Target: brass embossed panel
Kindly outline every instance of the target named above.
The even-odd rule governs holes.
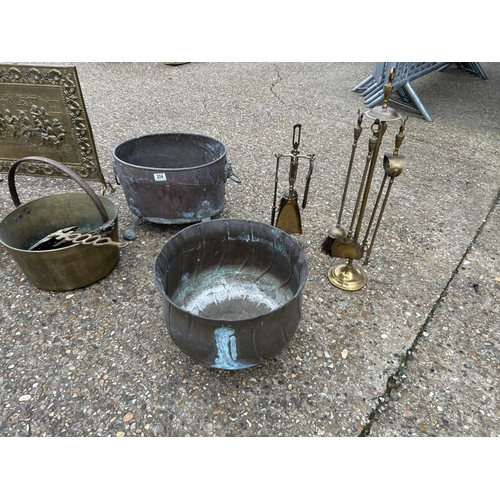
[[[14,161],[27,156],[42,156],[61,162],[87,180],[98,180],[105,186],[105,181],[100,168],[91,128],[86,111],[76,70],[74,66],[54,66],[16,65],[0,65],[0,172],[7,172]],[[66,175],[46,164],[34,162],[26,162],[19,169],[19,174],[39,176],[66,177]]]

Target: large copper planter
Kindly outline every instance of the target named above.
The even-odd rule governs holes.
[[[294,238],[278,228],[259,222],[235,219],[215,219],[190,226],[179,232],[166,243],[156,258],[155,267],[156,283],[163,297],[163,311],[168,331],[174,343],[185,353],[197,361],[212,368],[234,370],[255,366],[275,357],[291,340],[297,329],[301,318],[302,291],[307,278],[308,268],[305,253]]]
[[[141,219],[160,224],[186,224],[209,219],[222,211],[225,198],[225,184],[228,178],[239,181],[232,171],[231,165],[226,159],[226,148],[223,143],[211,137],[203,135],[183,133],[161,133],[142,136],[125,141],[116,147],[113,152],[115,176],[122,187],[128,206],[133,218],[133,227],[123,233],[126,239],[136,239],[136,223]]]

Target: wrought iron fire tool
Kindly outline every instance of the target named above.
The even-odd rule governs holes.
[[[277,161],[276,165],[274,195],[271,219],[271,225],[275,226],[290,234],[302,234],[302,228],[301,217],[298,202],[298,196],[297,192],[294,188],[297,177],[299,161],[300,158],[309,159],[309,170],[307,175],[302,204],[302,209],[306,208],[310,182],[314,167],[314,154],[310,155],[300,154],[299,149],[301,129],[301,125],[297,124],[293,127],[292,150],[290,154],[276,154]],[[275,222],[277,197],[279,174],[279,167],[281,158],[290,158],[289,183],[288,190],[283,193],[277,217]]]
[[[354,140],[343,195],[336,226],[329,229],[321,248],[324,253],[332,257],[347,258],[349,262],[328,269],[328,277],[331,283],[341,289],[352,291],[361,289],[367,283],[367,276],[365,271],[353,263],[357,260],[365,259],[363,265],[367,265],[372,252],[374,243],[387,202],[394,179],[401,174],[405,157],[398,152],[404,138],[404,131],[407,118],[403,120],[400,114],[387,105],[392,92],[394,75],[394,67],[390,73],[388,81],[384,88],[384,100],[382,105],[369,110],[363,114],[358,111],[358,122],[354,130]],[[357,143],[362,131],[361,123],[364,116],[373,120],[371,127],[372,134],[368,142],[368,149],[362,176],[352,215],[350,226],[347,232],[341,227],[341,220],[346,200]],[[381,183],[377,198],[374,204],[364,239],[360,241],[360,235],[366,210],[382,140],[387,129],[388,122],[400,120],[400,127],[395,140],[396,144],[394,153],[384,155],[383,165],[385,174]],[[390,178],[374,230],[369,241],[370,234],[387,181]]]

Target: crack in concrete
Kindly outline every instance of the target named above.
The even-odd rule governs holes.
[[[207,105],[207,100],[205,97],[202,102],[202,104],[208,116],[209,115],[210,117],[210,112]]]
[[[500,190],[499,190],[488,211],[487,215],[483,220],[476,233],[464,252],[458,264],[452,273],[449,279],[418,332],[411,346],[406,353],[401,359],[399,365],[394,374],[389,377],[386,384],[386,389],[382,396],[378,397],[379,401],[378,405],[372,410],[368,418],[368,422],[357,437],[366,437],[370,435],[371,429],[374,423],[379,421],[380,417],[387,408],[391,398],[392,391],[401,387],[408,373],[407,369],[408,361],[412,361],[412,355],[427,329],[428,325],[432,322],[436,311],[448,294],[449,289],[465,260],[467,255],[470,253],[478,238],[483,232],[485,226],[490,219],[495,209],[500,203]]]
[[[280,74],[279,68],[277,64],[272,65],[274,66],[276,73],[277,78],[271,82],[270,90],[272,94],[276,97],[279,102],[285,105],[286,104],[275,90],[275,88],[283,79]]]

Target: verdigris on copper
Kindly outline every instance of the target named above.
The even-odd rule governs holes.
[[[217,351],[217,356],[214,363],[213,368],[229,370],[233,370],[245,368],[252,366],[252,364],[246,364],[238,361],[238,350],[237,341],[234,329],[226,327],[215,328],[214,333]]]
[[[164,246],[156,258],[155,269],[156,284],[163,297],[163,310],[168,332],[176,345],[185,353],[197,361],[210,367],[233,370],[258,365],[274,357],[290,342],[298,327],[301,316],[302,291],[307,278],[308,268],[305,253],[295,238],[280,229],[264,223],[240,219],[214,219],[187,227],[172,237]]]

